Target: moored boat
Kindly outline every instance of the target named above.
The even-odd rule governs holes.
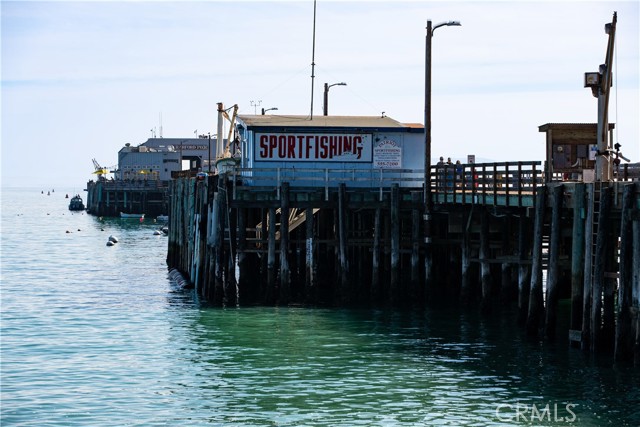
[[[126,213],[120,212],[120,218],[127,219],[144,219],[145,215],[144,213],[140,214],[136,213]]]
[[[81,211],[85,210],[85,206],[83,202],[83,200],[79,195],[75,195],[77,196],[72,197],[69,204],[69,210],[74,211]]]

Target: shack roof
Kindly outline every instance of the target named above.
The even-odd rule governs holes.
[[[539,126],[539,132],[545,132],[550,129],[569,130],[576,130],[597,129],[597,123],[547,123]],[[609,123],[608,128],[610,130],[615,128],[615,123]]]
[[[251,130],[283,130],[292,131],[313,128],[319,128],[324,130],[349,128],[358,130],[408,132],[424,132],[424,126],[415,123],[409,124],[403,124],[389,117],[373,116],[316,116],[311,119],[307,116],[295,115],[238,115],[239,121],[243,123]]]

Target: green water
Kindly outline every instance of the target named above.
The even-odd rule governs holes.
[[[614,366],[608,357],[595,358],[560,343],[528,341],[510,313],[495,314],[489,318],[454,307],[435,306],[422,311],[356,310],[274,307],[215,308],[205,305],[190,292],[181,291],[166,278],[166,237],[152,234],[158,225],[150,221],[101,220],[87,215],[69,213],[63,189],[47,197],[38,190],[2,191],[1,388],[1,426],[433,426],[563,425],[600,426],[640,425],[640,371],[630,367]],[[114,234],[121,240],[116,246],[106,247],[107,236]]]

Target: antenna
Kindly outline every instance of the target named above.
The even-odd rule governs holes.
[[[257,107],[262,105],[262,100],[256,100],[258,101],[250,100],[250,105],[254,107],[254,115],[257,115]]]
[[[162,117],[162,112],[160,112],[159,115],[159,134],[160,138],[163,138]]]
[[[314,76],[315,62],[315,44],[316,22],[316,0],[314,0],[313,28],[313,34],[312,55],[312,59],[311,90],[311,101],[310,116],[310,120],[314,119],[313,118],[313,110],[314,88],[314,82],[315,74]]]

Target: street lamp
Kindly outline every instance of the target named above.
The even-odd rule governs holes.
[[[274,110],[278,110],[277,106],[272,108],[264,109],[263,107],[261,111],[262,115],[265,115],[266,112]]]
[[[431,52],[432,38],[436,29],[443,26],[461,26],[460,21],[448,21],[437,24],[432,27],[432,21],[428,19],[427,23],[426,44],[425,85],[425,148],[424,171],[424,193],[425,211],[424,218],[425,250],[426,254],[425,259],[425,281],[428,285],[431,281],[432,268],[431,249],[432,238],[431,219],[433,207],[433,203],[431,191],[431,61]]]
[[[449,21],[440,23],[432,27],[432,21],[428,19],[427,23],[426,46],[425,86],[425,175],[425,192],[424,196],[425,200],[427,214],[430,214],[432,208],[431,185],[431,96],[431,48],[433,35],[436,29],[443,26],[461,26],[460,21]]]
[[[341,83],[335,83],[330,85],[327,83],[325,83],[324,88],[324,116],[328,116],[328,98],[329,88],[333,86],[344,86],[348,85],[344,82],[339,82]]]

